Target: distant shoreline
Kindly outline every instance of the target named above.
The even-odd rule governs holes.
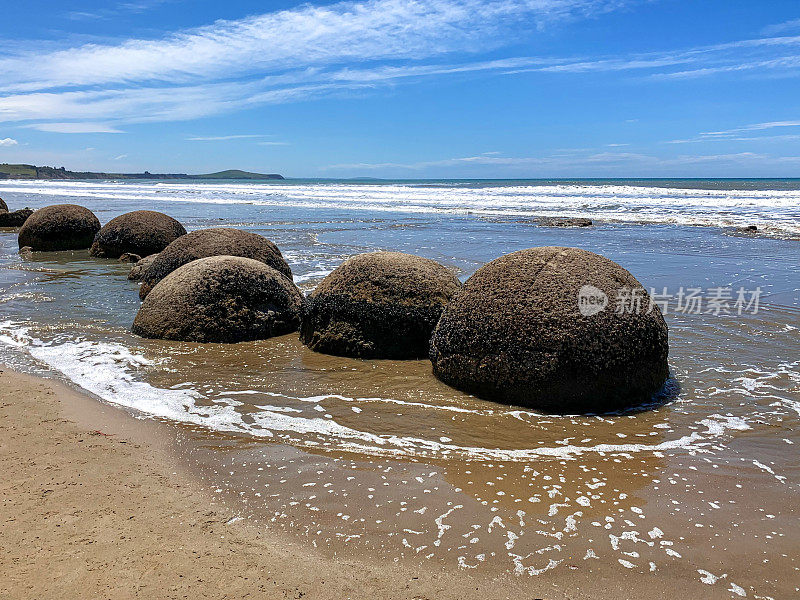
[[[154,179],[165,180],[205,179],[224,180],[228,179],[245,180],[284,180],[283,176],[275,173],[269,174],[256,173],[239,170],[228,170],[206,174],[197,174],[193,175],[180,173],[166,174],[151,173],[147,171],[140,173],[75,172],[67,170],[63,167],[58,168],[50,167],[42,167],[25,164],[0,164],[0,180],[18,179],[35,180],[107,180],[111,179],[142,180],[150,180]]]

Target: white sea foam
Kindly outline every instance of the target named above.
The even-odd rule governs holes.
[[[461,214],[531,216],[554,214],[565,216],[588,216],[598,220],[713,226],[742,226],[754,224],[774,233],[800,235],[800,190],[724,190],[690,189],[627,185],[567,184],[465,187],[456,185],[426,186],[410,184],[276,183],[269,184],[233,183],[220,184],[189,182],[71,182],[7,181],[0,184],[0,191],[28,195],[150,202],[191,202],[352,210],[387,211],[411,213],[452,213]]]
[[[750,429],[740,418],[713,414],[698,423],[706,429],[655,444],[635,443],[583,445],[568,444],[549,447],[506,449],[463,446],[442,441],[387,434],[381,435],[342,425],[332,418],[300,416],[283,406],[264,405],[244,418],[235,408],[242,403],[230,397],[207,398],[197,390],[182,387],[164,388],[155,387],[142,380],[142,371],[154,366],[150,360],[118,343],[78,340],[45,343],[31,336],[24,325],[5,320],[0,325],[0,342],[25,350],[33,357],[61,373],[71,381],[108,402],[129,408],[145,415],[205,426],[213,430],[238,433],[267,438],[278,437],[299,445],[327,446],[342,450],[389,456],[463,456],[475,460],[527,461],[538,458],[572,459],[588,453],[627,454],[646,452],[686,451],[700,452],[729,431]],[[357,400],[337,394],[286,399],[316,404],[327,399]],[[418,403],[409,403],[430,408],[465,411],[459,407],[440,407]],[[363,398],[359,402],[382,401],[403,402],[380,398]],[[275,399],[282,394],[264,393]]]

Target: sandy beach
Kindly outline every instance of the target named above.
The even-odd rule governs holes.
[[[652,599],[673,597],[675,587],[704,598],[727,597],[695,582],[672,580],[663,574],[635,590],[625,578],[606,579],[600,575],[575,571],[544,578],[508,575],[498,578],[475,577],[463,570],[415,569],[389,561],[342,559],[298,543],[285,534],[248,525],[217,504],[169,453],[170,426],[138,419],[53,381],[2,369],[0,376],[0,440],[2,503],[0,515],[4,551],[0,557],[0,595],[5,598],[337,598],[420,599],[435,598],[510,598],[583,599],[613,597]]]

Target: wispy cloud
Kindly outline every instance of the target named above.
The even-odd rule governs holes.
[[[265,141],[261,142],[258,142],[258,145],[267,146],[284,146],[291,145],[287,142],[273,141]]]
[[[543,24],[550,21],[606,11],[618,7],[623,1],[579,0],[395,0],[369,0],[365,2],[346,2],[325,6],[307,6],[255,16],[236,21],[221,21],[206,27],[176,33],[159,40],[131,39],[116,45],[86,45],[41,55],[32,52],[0,59],[0,72],[3,76],[2,88],[11,91],[27,91],[66,87],[160,81],[189,82],[211,78],[227,78],[248,73],[286,70],[292,68],[381,59],[419,59],[459,50],[470,51],[497,47],[507,42],[503,35],[512,32],[522,20]],[[29,68],[34,57],[37,69]]]
[[[114,134],[125,133],[114,126],[107,123],[87,122],[46,122],[26,125],[24,127],[50,133],[76,134],[99,133],[110,133]]]
[[[246,139],[259,138],[264,137],[264,135],[258,134],[242,134],[238,135],[210,136],[200,136],[185,138],[189,141],[226,141],[231,140]]]
[[[172,2],[174,0],[138,0],[140,1],[112,3],[104,7],[97,7],[90,11],[72,11],[67,14],[68,18],[78,21],[109,19],[119,15],[124,15],[137,14],[149,11],[162,5]]]
[[[368,0],[319,6],[308,5],[173,33],[160,39],[128,39],[115,44],[88,44],[57,50],[18,49],[0,56],[0,122],[25,123],[40,131],[67,133],[117,133],[122,124],[189,120],[269,104],[281,104],[338,95],[365,94],[384,87],[436,77],[454,77],[477,73],[514,74],[537,73],[579,76],[610,72],[630,73],[645,79],[671,80],[736,73],[800,73],[800,36],[767,37],[665,52],[583,57],[536,56],[508,57],[491,60],[452,60],[455,53],[476,54],[499,49],[550,23],[597,15],[637,0]],[[195,137],[191,141],[243,140],[237,136]]]
[[[783,128],[800,128],[800,120],[786,120],[784,121],[776,121],[756,123],[726,130],[703,132],[692,138],[672,140],[665,142],[671,144],[680,144],[719,141],[775,141],[800,139],[800,134],[756,135],[762,132]]]
[[[784,33],[788,31],[800,30],[800,18],[799,18],[768,26],[762,29],[762,34],[767,35],[774,35]]]
[[[667,157],[641,153],[617,152],[590,152],[575,155],[553,154],[541,156],[505,157],[484,154],[410,163],[385,162],[377,163],[353,163],[329,165],[322,170],[337,172],[366,172],[371,171],[398,172],[422,172],[433,169],[437,172],[447,168],[457,173],[460,168],[467,167],[474,170],[475,166],[486,166],[493,175],[502,171],[509,173],[553,173],[568,170],[585,173],[594,169],[607,174],[615,169],[624,170],[629,175],[631,170],[651,169],[660,171],[689,169],[699,164],[728,169],[742,167],[762,166],[776,163],[800,165],[800,157],[777,157],[753,152],[683,155]]]
[[[14,146],[18,144],[17,140],[10,138],[6,137],[8,138],[0,139],[0,147],[7,147]]]

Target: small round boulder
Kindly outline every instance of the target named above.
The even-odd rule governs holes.
[[[427,356],[430,336],[447,302],[460,287],[460,283],[453,273],[435,261],[417,256],[395,252],[375,252],[352,257],[327,276],[308,298],[301,331],[301,341],[313,350],[327,354],[363,358],[413,359]]]
[[[297,287],[282,274],[261,262],[248,258],[228,256],[215,256],[194,261],[178,268],[158,283],[144,301],[133,323],[132,331],[142,337],[208,343],[212,342],[227,343],[265,339],[298,330],[302,313],[303,297]]]
[[[434,374],[445,383],[488,400],[534,408],[555,413],[598,413],[634,406],[650,400],[668,378],[668,328],[657,305],[652,305],[640,283],[625,268],[599,255],[575,248],[541,247],[510,253],[487,264],[474,273],[446,308],[434,332],[430,352]]]
[[[141,276],[140,298],[144,299],[156,284],[173,271],[183,265],[197,259],[222,255],[239,256],[260,261],[282,273],[291,280],[292,272],[275,244],[261,235],[231,228],[213,228],[192,232],[175,240],[164,249]]]
[[[37,251],[52,251],[85,249],[90,247],[95,236],[100,229],[100,223],[96,216],[89,210],[81,206],[69,204],[47,206],[36,211],[25,219],[18,236],[18,243],[20,248],[28,246]]]
[[[91,246],[90,255],[101,258],[118,258],[125,253],[132,253],[145,257],[159,252],[177,238],[186,234],[185,228],[175,219],[165,214],[155,211],[141,210],[123,214],[113,219],[100,230]]]
[[[132,281],[140,281],[146,271],[153,263],[158,256],[158,254],[154,254],[143,258],[134,264],[133,265],[129,273],[127,278]]]

